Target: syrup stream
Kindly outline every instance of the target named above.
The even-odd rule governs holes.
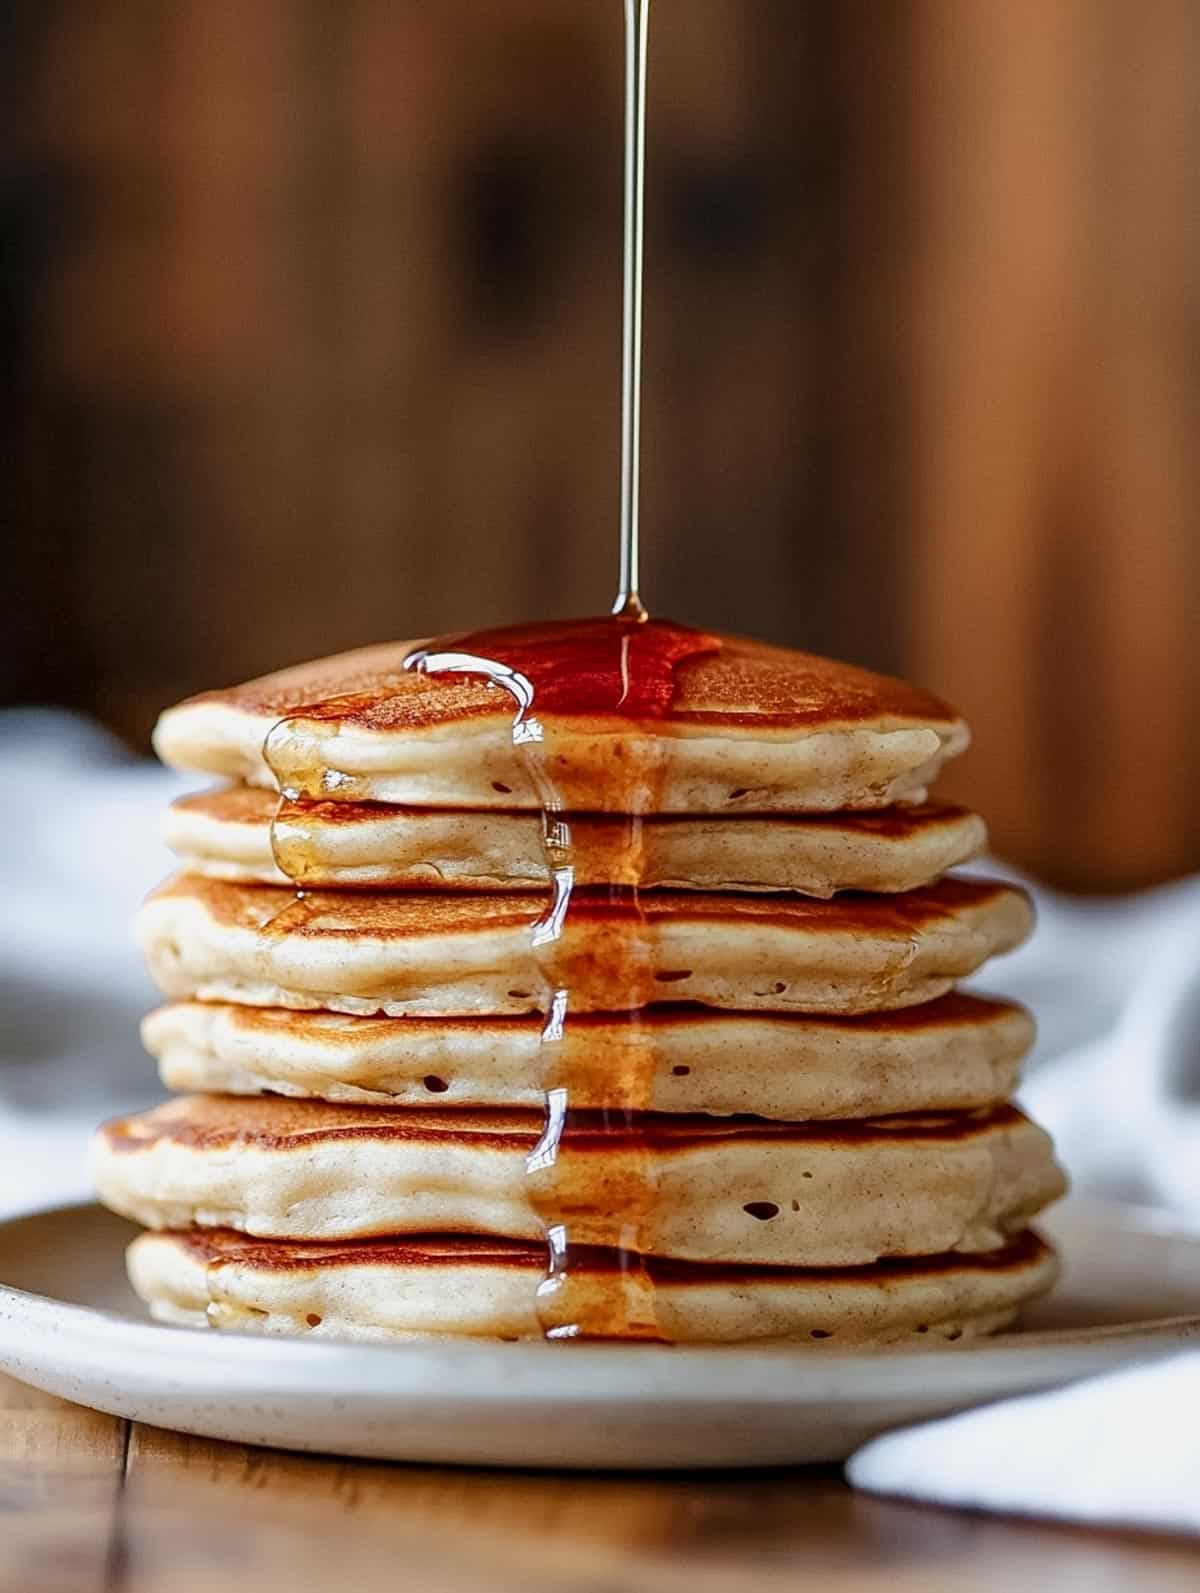
[[[550,773],[556,749],[535,709],[538,692],[532,676],[498,659],[454,649],[419,649],[407,657],[404,666],[429,675],[466,674],[483,677],[513,698],[512,740],[521,754],[542,812],[543,844],[551,885],[546,907],[530,927],[530,946],[542,988],[541,1081],[546,1107],[543,1133],[525,1162],[531,1201],[544,1222],[547,1245],[547,1272],[537,1290],[537,1314],[547,1339],[587,1337],[659,1338],[653,1287],[641,1250],[645,1223],[653,1196],[653,1182],[647,1146],[620,1187],[605,1189],[602,1199],[618,1220],[620,1266],[614,1286],[584,1320],[577,1315],[571,1299],[571,1211],[586,1216],[590,1193],[585,1182],[576,1196],[570,1147],[571,1078],[560,1051],[570,1013],[570,979],[560,949],[575,884],[570,822]],[[602,1113],[603,1126],[639,1136],[639,1115],[653,1106],[654,1060],[640,1041],[638,1011],[623,1014],[627,1035],[611,1094],[621,1104]],[[606,946],[614,990],[635,990],[641,983],[638,965],[649,957],[645,923],[638,909],[637,886],[609,887],[635,909]],[[657,787],[662,750],[657,737],[633,730],[621,743],[628,765],[630,799],[644,801]],[[618,710],[632,691],[634,620],[616,619],[603,623],[619,649],[620,696],[612,705]],[[641,877],[641,814],[627,814],[620,872],[625,880]],[[649,642],[656,632],[648,629],[639,634]]]
[[[530,947],[542,987],[542,1083],[547,1107],[543,1134],[527,1160],[531,1199],[545,1226],[549,1264],[536,1301],[546,1337],[659,1338],[653,1285],[642,1253],[654,1192],[648,1143],[620,1185],[605,1184],[598,1197],[617,1220],[619,1275],[603,1304],[579,1321],[570,1300],[571,1212],[585,1217],[596,1195],[585,1179],[576,1191],[570,1152],[571,1080],[561,1058],[565,1026],[570,1020],[570,987],[560,948],[575,882],[570,821],[552,776],[558,755],[536,710],[538,694],[557,712],[614,715],[622,721],[609,749],[623,771],[625,830],[610,892],[631,910],[601,947],[610,987],[618,997],[644,989],[650,932],[637,898],[644,867],[643,815],[657,810],[667,745],[643,720],[667,712],[675,664],[691,653],[714,650],[713,639],[669,625],[652,625],[639,593],[639,515],[647,47],[650,0],[625,0],[626,29],[620,561],[619,588],[612,619],[570,626],[569,649],[576,667],[568,670],[565,658],[546,658],[546,641],[499,632],[435,643],[409,654],[403,666],[427,675],[468,674],[484,678],[513,699],[512,735],[542,812],[543,846],[551,884],[546,908],[531,926]],[[627,1038],[615,1064],[610,1097],[617,1105],[601,1114],[605,1126],[642,1141],[641,1116],[654,1105],[655,1060],[633,1005],[621,1015]],[[307,860],[284,832],[284,804],[317,798],[353,799],[356,781],[335,771],[311,769],[302,783],[280,781],[282,796],[271,839],[279,867],[300,882]],[[263,752],[274,769],[273,745],[324,705],[274,726]]]
[[[640,430],[641,408],[647,51],[650,0],[625,0],[626,22],[622,401],[621,504],[619,589],[613,613],[623,618],[640,621],[648,617],[639,594]]]

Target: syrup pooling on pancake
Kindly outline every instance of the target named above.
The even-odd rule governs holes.
[[[575,887],[571,824],[558,791],[554,770],[563,760],[542,713],[597,715],[629,723],[612,750],[623,771],[623,837],[606,894],[624,909],[623,920],[602,944],[608,987],[624,1015],[625,1042],[619,1052],[618,1108],[601,1114],[604,1127],[638,1137],[643,1114],[655,1104],[656,1072],[652,1051],[642,1040],[638,1010],[626,994],[644,985],[652,953],[638,894],[644,868],[643,816],[656,811],[664,760],[662,741],[644,725],[668,712],[673,698],[675,668],[685,659],[718,650],[718,640],[686,627],[622,614],[607,618],[491,631],[447,638],[410,654],[405,666],[429,675],[479,675],[514,699],[513,736],[541,805],[544,849],[552,888],[545,909],[531,924],[531,947],[544,984],[541,1070],[546,1106],[545,1130],[526,1161],[533,1201],[545,1225],[550,1265],[538,1292],[539,1317],[547,1337],[659,1338],[652,1281],[641,1259],[640,1232],[654,1196],[649,1147],[631,1162],[631,1174],[605,1196],[622,1215],[621,1277],[605,1295],[605,1304],[580,1316],[570,1302],[571,1231],[561,1205],[562,1168],[571,1154],[573,1081],[562,1042],[571,1014],[571,980],[560,950]]]

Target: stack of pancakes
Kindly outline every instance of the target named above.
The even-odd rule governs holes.
[[[166,762],[234,782],[175,804],[167,834],[185,869],[145,903],[139,931],[152,973],[171,1002],[145,1020],[144,1039],[170,1089],[195,1092],[101,1130],[95,1149],[96,1180],[106,1204],[151,1228],[130,1249],[133,1284],[163,1321],[386,1341],[433,1333],[524,1339],[559,1330],[682,1341],[786,1340],[838,1345],[991,1332],[1052,1281],[1055,1258],[1027,1223],[1064,1188],[1047,1136],[1007,1103],[1033,1031],[1019,1006],[956,992],[955,982],[1025,938],[1032,920],[1025,894],[1006,884],[944,875],[982,850],[986,832],[976,815],[927,801],[927,785],[967,740],[965,725],[938,699],[895,681],[787,650],[726,638],[680,662],[654,721],[549,708],[543,716],[557,801],[569,825],[574,892],[557,928],[552,982],[529,930],[545,921],[551,876],[539,785],[513,735],[512,699],[485,679],[406,670],[412,644],[370,648],[192,699],[162,716],[155,743]],[[648,736],[656,746],[653,802],[628,819],[631,751]],[[565,1124],[547,1157],[547,1085],[564,1083]],[[570,1238],[547,1292],[547,1226]]]

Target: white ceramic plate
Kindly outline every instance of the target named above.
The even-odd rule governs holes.
[[[162,1327],[151,1323],[124,1281],[122,1252],[134,1229],[95,1205],[65,1208],[0,1223],[0,1369],[50,1392],[125,1418],[240,1442],[376,1458],[479,1465],[648,1468],[766,1465],[840,1459],[879,1431],[1002,1396],[1046,1387],[1200,1341],[1200,1238],[1176,1234],[1142,1212],[1070,1201],[1044,1225],[1065,1251],[1066,1273],[1054,1296],[1031,1313],[1021,1331],[940,1350],[852,1353],[776,1348],[684,1348],[448,1342],[379,1347],[259,1338]]]

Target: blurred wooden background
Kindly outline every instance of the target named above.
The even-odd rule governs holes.
[[[978,732],[954,789],[985,808],[1002,849],[1057,882],[1091,888],[1144,884],[1200,863],[1200,671],[1195,658],[1200,396],[1200,6],[1185,0],[656,0],[653,38],[645,488],[647,598],[661,610],[914,674],[961,703]],[[615,579],[622,5],[610,0],[12,0],[0,15],[0,356],[0,479],[10,567],[2,681],[5,700],[73,703],[142,742],[157,707],[185,692],[368,639],[608,606]]]

